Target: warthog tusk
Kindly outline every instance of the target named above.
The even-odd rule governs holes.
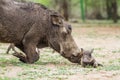
[[[60,45],[60,53],[62,56],[63,52],[63,48],[61,44]]]

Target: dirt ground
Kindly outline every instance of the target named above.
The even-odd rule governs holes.
[[[96,60],[104,65],[102,68],[98,68],[96,69],[92,68],[88,69],[87,68],[83,69],[84,68],[80,67],[79,70],[82,70],[83,73],[80,73],[76,72],[73,74],[67,74],[69,73],[65,72],[70,70],[67,70],[63,73],[66,73],[61,76],[63,77],[58,78],[54,78],[49,79],[49,76],[48,78],[44,77],[41,78],[37,77],[36,79],[28,78],[26,80],[120,80],[120,27],[118,26],[113,26],[115,25],[110,26],[108,25],[104,26],[98,25],[92,26],[94,27],[87,25],[88,26],[77,24],[76,26],[74,23],[73,34],[74,38],[79,48],[89,49],[94,48],[94,52],[93,55],[96,59]],[[3,65],[5,61],[1,61],[0,59],[0,69],[3,72],[0,72],[0,77],[8,77],[12,78],[15,77],[19,77],[18,74],[18,73],[22,72],[27,69],[26,66],[26,65],[21,67],[21,64],[19,67],[19,63],[22,64],[18,61],[16,61],[17,65],[15,65],[11,62],[5,62],[10,64],[8,65],[10,66],[4,65],[4,68]],[[54,61],[50,63],[46,63],[46,65],[39,65],[41,66],[45,66],[43,67],[48,68],[53,72],[58,67],[65,67],[71,65],[73,66],[74,64],[68,63],[70,62],[65,63],[64,60],[59,63],[59,64],[55,62],[55,65],[53,62],[55,61],[53,60]],[[5,51],[7,47],[7,45],[5,44],[0,44],[0,57],[8,59],[14,58],[10,55],[5,55]],[[39,71],[39,68],[31,68],[33,66],[29,67],[30,71],[32,69],[34,73],[34,71]],[[19,79],[15,78],[10,80],[21,80],[23,79]],[[38,61],[38,65],[37,62],[34,67],[38,66],[39,62]],[[69,69],[76,70],[73,67]],[[44,52],[46,50],[41,50],[41,52]],[[1,80],[7,80],[2,78],[1,78]],[[23,77],[28,74],[25,74],[25,75],[21,77]],[[2,70],[1,69],[5,69],[4,71]],[[78,69],[78,65],[76,65]],[[40,72],[37,73],[40,74]],[[64,77],[65,75],[65,78],[62,78]],[[9,80],[9,78],[6,79]],[[25,67],[26,69],[23,68]],[[86,71],[85,73],[83,72]],[[65,69],[67,69],[66,67]],[[48,74],[50,74],[49,72]]]

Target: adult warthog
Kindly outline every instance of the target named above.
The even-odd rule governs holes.
[[[12,0],[0,0],[0,42],[7,43],[12,43],[24,53],[25,54],[23,54],[16,52],[15,51],[14,56],[18,57],[20,60],[21,61],[25,63],[32,63],[36,62],[39,58],[39,55],[35,48],[39,48],[50,47],[52,48],[70,61],[74,63],[81,63],[81,59],[84,53],[84,52],[82,49],[81,52],[78,48],[71,35],[72,29],[70,25],[63,20],[62,16],[58,13],[54,11],[48,9],[42,5],[40,4],[29,2],[19,2]],[[89,62],[90,64],[90,61]]]

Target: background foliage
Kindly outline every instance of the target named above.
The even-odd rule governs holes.
[[[82,19],[83,15],[82,14],[84,10],[84,17],[87,21],[88,19],[91,20],[113,20],[114,22],[118,22],[120,17],[119,14],[120,16],[120,0],[31,0],[31,1],[43,4],[51,9],[58,11],[64,16],[67,21],[69,19],[67,18],[72,19]],[[83,11],[80,9],[82,9],[81,6],[82,4],[83,6]],[[83,1],[83,3],[80,2]]]

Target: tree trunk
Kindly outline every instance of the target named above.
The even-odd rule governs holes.
[[[107,11],[108,19],[114,19],[112,20],[116,23],[118,20],[118,16],[117,12],[119,12],[117,10],[118,6],[117,5],[117,1],[115,0],[106,0],[106,7]]]
[[[118,17],[117,10],[117,1],[115,0],[113,0],[112,5],[112,10],[113,8],[112,12],[113,10],[113,17],[112,18],[115,23],[119,22],[118,21]]]
[[[107,18],[110,19],[112,18],[112,13],[111,4],[112,0],[106,0],[106,4],[107,14],[108,15]]]
[[[60,0],[60,9],[59,10],[60,12],[64,17],[67,22],[69,19],[69,6],[70,0]]]

